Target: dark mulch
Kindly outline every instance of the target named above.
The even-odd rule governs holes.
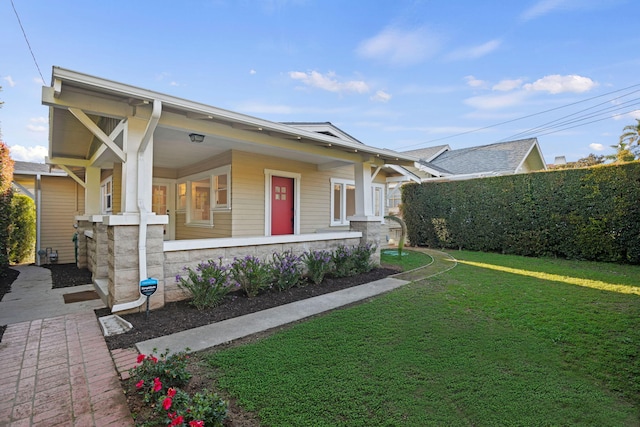
[[[51,272],[53,285],[53,289],[56,289],[84,285],[92,283],[92,274],[88,269],[84,268],[80,269],[73,262],[68,264],[50,264],[42,265],[42,267],[49,269]]]
[[[9,268],[0,273],[0,302],[5,294],[10,292],[12,283],[15,281],[20,273],[14,269]]]
[[[174,302],[166,304],[163,308],[151,311],[148,318],[145,311],[121,316],[133,325],[133,329],[126,333],[105,338],[109,349],[125,348],[132,347],[135,343],[243,315],[347,288],[377,280],[399,272],[398,270],[389,268],[377,268],[367,273],[345,278],[327,278],[319,285],[309,285],[280,292],[275,290],[266,291],[253,298],[248,298],[238,293],[229,294],[224,302],[216,308],[200,311],[191,306],[187,301]],[[109,309],[100,309],[95,311],[98,317],[110,314]]]
[[[9,268],[0,272],[0,301],[3,299],[4,295],[10,292],[12,283],[15,281],[20,273],[16,270]],[[0,325],[0,342],[2,341],[2,337],[6,329],[6,325]]]

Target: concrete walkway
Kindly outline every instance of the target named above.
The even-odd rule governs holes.
[[[12,291],[5,295],[0,305],[0,325],[8,324],[0,345],[0,385],[0,426],[83,426],[134,426],[113,360],[104,340],[93,309],[104,305],[98,300],[68,304],[64,304],[63,294],[93,289],[92,285],[81,286],[52,290],[51,276],[49,269],[33,266],[17,266],[20,274],[12,286]]]
[[[20,272],[19,276],[12,286],[11,292],[7,293],[0,302],[0,325],[54,317],[68,314],[81,313],[104,307],[103,303],[100,299],[68,304],[64,304],[64,294],[90,290],[95,290],[92,284],[56,289],[52,289],[51,270],[31,265],[20,265],[12,268]]]

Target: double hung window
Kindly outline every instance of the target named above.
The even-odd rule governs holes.
[[[186,224],[196,226],[214,226],[213,213],[217,210],[226,210],[230,209],[230,166],[226,166],[203,173],[190,176],[178,181],[176,199],[178,209],[186,212]]]

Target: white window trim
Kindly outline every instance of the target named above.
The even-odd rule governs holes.
[[[300,202],[301,174],[284,171],[268,169],[264,169],[265,179],[265,236],[271,236],[271,218],[272,208],[271,204],[272,196],[272,177],[275,176],[295,179],[294,180],[294,235],[300,234]]]
[[[231,211],[231,165],[227,165],[222,167],[217,168],[184,177],[178,180],[176,184],[176,191],[178,185],[186,183],[186,207],[183,211],[185,212],[185,225],[189,227],[201,227],[210,228],[214,227],[214,217],[213,213],[217,211]],[[214,203],[217,198],[215,192],[215,176],[227,175],[227,203],[213,206],[210,206],[210,211],[209,220],[191,220],[191,203],[192,199],[191,184],[195,181],[200,181],[208,178],[210,191],[210,203]]]
[[[113,209],[113,176],[111,175],[101,182],[100,186],[101,206],[101,210],[103,214],[108,214],[112,213]],[[106,193],[107,183],[112,191],[110,193]],[[110,202],[107,207],[106,198],[108,194],[110,197]]]
[[[330,226],[345,226],[350,224],[350,222],[347,218],[346,211],[346,186],[351,185],[355,186],[355,180],[350,180],[338,178],[330,178]],[[371,200],[373,204],[375,201],[374,193],[376,189],[380,189],[382,193],[381,196],[379,209],[382,215],[378,216],[374,216],[374,218],[379,219],[384,223],[385,205],[385,188],[384,184],[372,183],[371,186],[372,195]],[[341,205],[340,221],[335,221],[333,215],[335,203],[335,198],[334,185],[342,185],[341,198],[342,196]],[[372,212],[375,212],[375,210],[372,205]]]

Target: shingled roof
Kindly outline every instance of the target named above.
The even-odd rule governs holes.
[[[432,159],[437,157],[444,152],[451,150],[449,145],[441,145],[437,146],[419,149],[407,151],[403,152],[416,157],[429,163]]]
[[[498,143],[455,150],[446,151],[431,161],[431,163],[452,173],[457,175],[487,172],[502,173],[516,173],[520,172],[521,167],[533,149],[538,148],[537,138],[527,139]]]

